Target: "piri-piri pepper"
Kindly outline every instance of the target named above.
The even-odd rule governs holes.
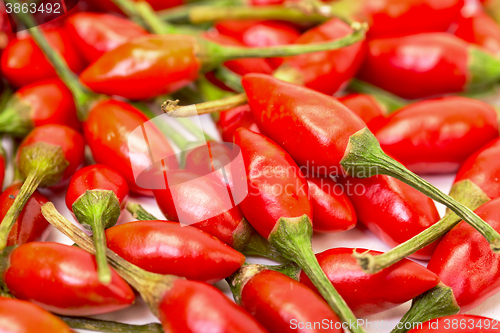
[[[496,22],[491,17],[481,10],[477,9],[474,13],[467,17],[461,16],[457,23],[457,27],[453,34],[469,43],[479,45],[492,54],[497,55],[500,53],[500,28]]]

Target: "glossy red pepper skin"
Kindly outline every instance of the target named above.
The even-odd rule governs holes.
[[[395,158],[413,172],[424,174],[452,173],[457,171],[460,166],[468,157],[493,139],[498,137],[498,118],[496,110],[490,105],[481,101],[469,98],[454,96],[416,102],[401,109],[385,118],[379,118],[371,122],[370,129],[377,138],[384,152]]]
[[[341,173],[340,161],[343,157],[348,143],[349,137],[366,126],[360,118],[334,98],[307,88],[283,82],[270,76],[259,74],[249,74],[243,77],[242,82],[255,120],[261,132],[285,149],[299,165],[306,166],[314,173],[321,175],[327,174],[332,175]]]
[[[458,315],[445,316],[422,323],[421,327],[414,328],[408,332],[411,333],[479,333],[477,332],[486,333],[496,333],[500,328],[500,324],[498,320],[480,316],[461,314],[456,314]]]
[[[176,91],[197,79],[202,64],[196,55],[198,44],[195,38],[187,35],[171,35],[151,35],[137,38],[106,53],[87,68],[80,76],[81,82],[95,92],[110,95],[116,95],[135,100],[141,100]]]
[[[48,312],[37,306],[28,302],[9,298],[0,297],[0,312],[2,319],[0,323],[0,331],[4,333],[29,333],[33,332],[42,333],[69,333],[73,332],[62,320]]]
[[[356,213],[352,204],[347,196],[344,192],[342,186],[330,178],[324,178],[309,176],[306,177],[313,209],[313,230],[316,232],[328,233],[346,231],[356,227],[357,218]]]
[[[354,248],[334,248],[315,255],[319,263],[326,275],[355,314],[362,317],[385,311],[409,300],[436,286],[439,282],[439,277],[424,267],[407,259],[401,261],[375,274],[368,274],[363,272],[352,255]],[[316,290],[306,275],[301,271],[300,281],[312,289]],[[367,251],[373,255],[381,254],[381,252],[357,248],[356,251],[360,253]]]
[[[245,258],[242,254],[205,232],[189,226],[181,226],[178,222],[160,221],[137,221],[116,226],[106,230],[107,247],[123,258],[148,271],[160,274],[170,274],[208,283],[214,283],[231,275],[244,263]]]
[[[240,127],[234,134],[234,143],[240,147],[245,166],[248,186],[248,195],[240,204],[241,209],[250,223],[264,238],[268,238],[275,225],[281,217],[299,217],[306,215],[312,220],[313,214],[311,201],[309,199],[307,182],[296,163],[289,154],[270,139],[262,135]]]
[[[205,333],[210,330],[227,333],[263,333],[267,332],[264,328],[253,319],[247,312],[230,300],[218,290],[214,287],[201,282],[177,279],[169,292],[168,290],[159,306],[160,320],[166,332]]]
[[[368,54],[358,76],[364,80],[404,98],[414,99],[437,95],[465,91],[470,75],[468,67],[470,57],[469,53],[470,45],[457,37],[446,33],[425,33],[400,37],[373,39],[368,42]]]
[[[97,163],[104,165],[116,171],[126,179],[131,192],[138,194],[152,196],[152,191],[138,186],[134,177],[133,168],[142,169],[149,167],[150,163],[150,154],[146,147],[144,151],[138,152],[134,152],[134,156],[130,156],[128,141],[131,132],[148,121],[150,120],[139,110],[127,103],[115,100],[105,100],[100,102],[93,107],[84,123],[84,134],[86,142],[90,148],[94,158]],[[147,134],[152,136],[149,141],[152,150],[165,156],[169,156],[174,154],[173,150],[163,134],[156,132]],[[174,169],[178,168],[177,162],[172,159],[168,159],[168,166]]]
[[[352,93],[339,98],[338,99],[340,102],[356,114],[367,124],[372,120],[376,118],[383,117],[386,113],[385,108],[377,101],[375,97],[366,94]]]
[[[223,142],[233,142],[233,137],[234,133],[238,128],[243,127],[251,130],[255,132],[259,133],[259,131],[252,114],[249,105],[245,103],[245,105],[240,106],[224,111],[219,114],[219,118],[217,122],[217,127],[222,138]]]
[[[8,237],[7,246],[19,245],[30,242],[38,241],[42,241],[48,230],[49,222],[42,216],[41,207],[49,201],[46,197],[37,191],[35,191],[31,196],[22,210],[19,216],[11,230]],[[3,220],[7,212],[12,205],[16,196],[17,196],[22,185],[22,183],[16,183],[5,189],[0,196],[0,218]]]
[[[67,126],[76,130],[81,130],[81,125],[77,117],[76,109],[72,94],[66,86],[58,79],[50,79],[26,85],[18,90],[12,98],[17,98],[19,103],[30,109],[29,116],[33,128],[49,124],[58,124]]]
[[[319,52],[284,58],[282,66],[291,67],[296,71],[306,87],[313,89],[328,95],[331,95],[344,87],[347,83],[356,73],[361,65],[366,53],[366,45],[365,40],[341,49],[324,52]],[[295,44],[304,44],[315,43],[338,39],[349,35],[353,30],[348,24],[337,18],[333,18],[327,22],[304,33],[299,38],[295,40]]]
[[[0,63],[3,76],[15,87],[21,87],[28,84],[45,79],[53,78],[57,77],[56,72],[45,57],[40,49],[29,35],[25,35],[11,41],[7,46],[1,56]],[[62,27],[45,31],[44,34],[48,41],[62,56],[72,71],[78,73],[83,70],[85,65],[74,46],[72,45],[71,40]]]
[[[245,283],[241,295],[241,306],[253,316],[271,333],[291,332],[312,333],[322,332],[325,330],[317,327],[314,329],[300,329],[294,328],[294,324],[302,323],[327,322],[330,328],[327,332],[333,332],[342,333],[341,322],[337,316],[326,303],[322,298],[317,295],[304,285],[278,272],[270,270],[265,270],[256,274]]]
[[[149,33],[140,26],[132,21],[115,15],[104,13],[94,13],[82,12],[74,15],[65,21],[65,27],[69,35],[83,57],[88,63],[92,63],[105,53],[137,37],[143,36]]]
[[[469,179],[483,190],[486,195],[492,199],[500,197],[500,184],[498,180],[500,179],[500,161],[498,157],[500,153],[500,139],[496,139],[486,145],[474,154],[472,155],[463,163],[458,172],[455,179],[455,183],[456,183],[462,180]]]
[[[75,172],[71,178],[65,197],[66,205],[70,211],[73,211],[72,206],[77,200],[89,190],[106,190],[114,192],[119,202],[122,210],[124,208],[128,198],[129,191],[128,186],[126,181],[119,173],[108,167],[103,165],[96,164],[82,168]]]
[[[18,149],[17,158],[19,159],[20,154],[24,148],[36,143],[42,142],[61,147],[63,153],[66,160],[69,164],[65,170],[61,182],[62,182],[70,178],[79,166],[83,163],[84,157],[85,142],[81,134],[66,126],[54,124],[35,127],[22,142]]]
[[[390,246],[394,247],[410,239],[439,221],[440,217],[435,205],[431,199],[418,191],[398,180],[389,176],[380,175],[363,179],[350,177],[340,178],[339,182],[344,185],[344,189],[353,205],[359,222],[366,226],[371,232]],[[410,257],[425,260],[429,260],[437,245],[437,241],[420,250]]]
[[[498,55],[500,52],[500,28],[496,22],[488,15],[482,11],[478,11],[469,17],[461,17],[457,23],[457,28],[454,32],[455,35],[467,42],[478,45],[482,47],[493,54]]]
[[[20,246],[12,251],[9,258],[9,263],[3,275],[3,281],[13,295],[18,298],[30,301],[54,313],[73,316],[81,316],[94,315],[116,311],[130,306],[135,300],[134,293],[128,284],[112,269],[112,280],[109,285],[105,285],[98,281],[97,268],[94,256],[79,248],[52,242],[43,243],[31,242]]]
[[[442,282],[451,288],[461,311],[466,312],[478,306],[491,296],[500,291],[500,256],[492,252],[487,241],[474,229],[468,226],[465,222],[461,222],[444,236],[435,251],[427,267],[441,278]],[[481,206],[474,212],[496,230],[500,230],[500,199],[497,198]]]

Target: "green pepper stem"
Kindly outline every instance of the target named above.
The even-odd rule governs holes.
[[[141,221],[154,220],[159,220],[159,219],[148,212],[139,204],[128,202],[126,206],[126,209],[131,213],[134,218]]]
[[[111,283],[112,275],[107,262],[106,249],[107,248],[105,235],[102,218],[98,218],[96,217],[93,223],[95,225],[92,229],[93,233],[93,237],[96,249],[96,254],[95,256],[97,264],[98,272],[98,277],[101,282],[106,285]]]
[[[304,271],[332,309],[335,311],[342,321],[355,326],[350,330],[354,333],[363,333],[364,329],[357,324],[357,320],[353,313],[329,280],[319,264],[312,249],[311,239],[312,233],[312,224],[308,217],[306,215],[296,218],[280,218],[275,227],[269,236],[270,243],[286,258],[294,262]]]
[[[87,318],[79,318],[63,316],[57,316],[62,320],[71,328],[89,331],[93,331],[107,333],[162,333],[164,332],[161,324],[156,323],[152,323],[143,325],[134,325],[111,321],[107,321]]]
[[[14,94],[4,106],[0,108],[1,111],[0,116],[0,132],[3,133],[9,134],[15,137],[24,137],[33,129],[34,125],[31,120],[30,115],[32,111],[32,108],[30,104],[23,101],[18,95]]]
[[[391,93],[380,88],[363,81],[356,79],[352,79],[349,84],[349,88],[355,92],[367,94],[373,96],[381,105],[385,107],[386,111],[386,115],[390,114],[399,109],[405,106],[410,103],[410,101],[405,100]]]
[[[214,70],[214,74],[216,78],[225,84],[225,85],[233,90],[238,93],[244,93],[244,90],[241,81],[241,76],[233,72],[227,68],[223,66],[220,66]]]
[[[156,12],[160,19],[164,21],[172,21],[179,22],[177,21],[189,22],[189,13],[192,8],[202,6],[210,6],[210,8],[217,6],[224,6],[243,5],[242,1],[236,0],[202,0],[196,2],[174,7],[169,9],[161,10]]]
[[[162,111],[166,113],[172,117],[189,117],[204,114],[219,112],[228,110],[235,107],[243,105],[247,103],[247,98],[246,94],[239,94],[233,96],[227,97],[219,100],[206,102],[188,106],[178,106],[178,101],[166,101],[162,106]]]

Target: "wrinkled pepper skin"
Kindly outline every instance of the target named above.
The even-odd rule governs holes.
[[[339,98],[338,99],[339,101],[357,115],[367,124],[372,120],[384,116],[388,111],[377,101],[375,97],[366,94],[352,93]]]
[[[417,327],[409,331],[409,333],[479,333],[477,332],[486,333],[494,333],[498,332],[500,325],[498,320],[480,316],[461,314],[447,316],[435,319],[422,323],[421,327]]]
[[[248,195],[240,204],[241,209],[250,223],[264,238],[268,238],[275,225],[281,217],[300,217],[306,214],[312,222],[313,215],[311,202],[308,195],[308,186],[305,178],[296,163],[289,154],[270,139],[261,134],[255,133],[241,127],[235,132],[234,143],[240,147],[246,171],[248,187]]]
[[[36,190],[28,200],[11,230],[8,237],[7,246],[19,245],[30,242],[38,241],[42,241],[48,230],[49,223],[42,214],[41,209],[42,206],[49,201],[46,197]],[[12,205],[21,188],[22,183],[16,183],[5,189],[0,196],[0,220],[4,218],[7,212]]]
[[[116,171],[120,174],[127,180],[130,191],[136,194],[152,196],[152,191],[138,186],[134,177],[133,168],[141,169],[145,169],[150,166],[150,155],[148,150],[146,149],[139,154],[130,155],[128,140],[131,132],[149,120],[142,112],[129,104],[121,101],[113,100],[105,100],[100,102],[93,107],[84,123],[84,134],[86,142],[90,148],[94,158],[97,163],[104,165]],[[174,152],[164,135],[159,132],[147,134],[152,136],[149,140],[152,150],[164,156],[172,156]],[[179,164],[173,159],[168,159],[168,167],[177,169]]]
[[[500,178],[500,159],[497,157],[500,156],[500,139],[496,139],[486,145],[472,155],[463,163],[458,172],[455,179],[455,183],[456,183],[462,180],[469,179],[483,190],[483,191],[489,198],[494,199],[500,197],[500,182],[498,181]]]
[[[97,268],[94,256],[79,248],[52,242],[43,243],[31,242],[20,246],[12,251],[9,258],[9,263],[3,275],[3,280],[11,293],[17,298],[28,300],[52,312],[63,315],[78,316],[96,315],[116,311],[130,306],[135,300],[134,293],[128,284],[112,269],[112,280],[109,285],[105,285],[98,281]]]
[[[357,43],[337,50],[325,52],[319,52],[291,57],[286,57],[281,66],[294,68],[302,82],[305,86],[328,95],[332,95],[339,90],[356,74],[362,63],[366,52],[366,44],[364,40]],[[329,21],[304,33],[295,42],[295,44],[306,44],[322,42],[339,39],[352,33],[352,28],[347,24],[338,18],[334,18]]]
[[[337,316],[320,296],[317,295],[304,285],[278,272],[270,270],[264,270],[251,278],[244,284],[241,297],[241,306],[260,322],[270,333],[294,332],[309,333],[315,333],[324,332],[325,330],[317,327],[310,329],[305,328],[299,329],[293,327],[302,324],[327,321],[330,329],[327,332],[333,332],[342,333],[341,322]]]
[[[323,178],[310,176],[306,177],[313,209],[313,229],[315,232],[326,233],[340,232],[350,230],[356,226],[357,218],[356,213],[351,202],[343,190],[342,186],[330,178]]]
[[[34,304],[24,301],[8,298],[0,297],[0,315],[3,319],[0,323],[0,331],[4,333],[69,333],[73,332],[62,320]]]
[[[390,246],[394,247],[410,239],[439,221],[440,217],[433,200],[406,184],[390,176],[380,175],[363,179],[351,177],[340,178],[339,182],[344,185],[344,189],[353,205],[359,222],[366,226],[373,234]],[[436,241],[412,255],[411,258],[429,260],[437,245]]]
[[[463,221],[444,236],[435,251],[427,267],[438,275],[444,284],[451,288],[462,313],[466,312],[476,307],[493,295],[500,291],[500,256],[492,252],[488,243],[477,231]],[[481,206],[474,212],[496,230],[500,231],[500,199],[497,198]]]
[[[377,138],[384,152],[395,158],[413,172],[421,174],[435,174],[456,172],[460,166],[468,157],[493,139],[498,137],[498,118],[496,110],[490,105],[478,100],[462,97],[452,96],[418,102],[404,107],[386,118],[379,118],[370,124],[370,129]]]
[[[143,36],[149,33],[140,26],[130,20],[115,15],[104,13],[94,13],[82,12],[74,15],[65,21],[65,28],[80,53],[88,63],[92,63],[106,52],[113,50],[119,46],[137,37]]]
[[[230,300],[216,288],[201,282],[179,279],[174,281],[172,288],[165,294],[159,307],[160,319],[165,332],[204,333],[211,331],[229,333],[266,333],[267,331],[259,324],[243,309]]]
[[[375,274],[368,274],[363,272],[352,255],[354,248],[335,248],[316,254],[319,264],[335,288],[347,303],[356,316],[362,317],[385,311],[398,305],[406,302],[439,284],[439,277],[424,267],[407,259],[401,261]],[[301,272],[300,281],[312,289],[316,290],[305,273]],[[381,254],[381,252],[357,248],[356,251],[360,253],[368,252],[374,255]]]
[[[231,275],[245,262],[245,256],[205,232],[189,226],[181,226],[178,222],[160,221],[137,221],[110,228],[106,230],[107,247],[128,261],[148,271],[160,274],[170,274],[208,283],[214,283]]]
[[[2,75],[15,87],[20,87],[38,81],[51,78],[56,78],[57,76],[55,71],[33,39],[28,34],[11,41],[7,46],[3,52],[0,61]],[[82,71],[85,65],[68,35],[63,28],[58,28],[45,31],[44,34],[50,44],[64,59],[72,71],[78,73]]]
[[[260,133],[254,119],[252,113],[248,104],[244,105],[240,106],[224,111],[219,114],[219,118],[217,122],[217,127],[222,138],[223,142],[233,142],[233,137],[234,133],[238,128],[243,127],[253,131],[253,132]]]
[[[143,100],[178,90],[197,79],[202,64],[196,55],[198,44],[195,38],[190,36],[169,34],[171,35],[152,35],[140,37],[122,45],[113,50],[106,53],[87,68],[80,76],[81,82],[95,92],[110,95],[115,95],[134,100]]]
[[[478,11],[469,17],[461,17],[457,23],[458,27],[453,33],[458,37],[469,43],[478,45],[482,47],[493,54],[498,55],[500,52],[500,28],[496,22],[488,15],[482,11]]]
[[[263,134],[267,136],[287,151],[299,165],[308,167],[311,173],[321,175],[335,175],[342,173],[340,163],[344,155],[350,136],[366,126],[364,122],[355,114],[334,98],[307,88],[283,82],[270,76],[259,74],[248,74],[243,77],[242,83],[248,97],[248,101],[258,127]]]
[[[447,33],[424,33],[400,37],[373,39],[368,42],[368,55],[358,75],[361,79],[404,98],[414,99],[450,93],[462,92],[467,88],[471,74],[469,69],[471,45],[455,36]]]

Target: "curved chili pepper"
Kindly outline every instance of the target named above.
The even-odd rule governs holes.
[[[496,333],[500,327],[500,324],[498,320],[481,316],[461,314],[455,315],[447,316],[431,320],[416,326],[417,327],[412,329],[407,333],[475,333],[479,332],[486,333]]]
[[[46,333],[69,333],[73,332],[62,320],[48,312],[33,304],[28,302],[9,298],[0,297],[0,312],[2,315],[2,320],[0,323],[0,331],[7,333],[33,332]]]
[[[453,293],[462,312],[468,311],[478,306],[488,298],[500,291],[500,256],[491,252],[488,242],[482,238],[480,234],[463,222],[461,222],[449,232],[439,243],[427,267],[441,278],[442,282],[453,289]],[[496,230],[500,230],[500,199],[497,198],[479,207],[475,212]]]
[[[30,242],[41,241],[44,237],[48,230],[49,223],[46,221],[41,212],[41,206],[50,201],[46,197],[37,191],[35,191],[28,200],[21,211],[8,236],[7,242],[7,246],[19,245]],[[3,219],[13,203],[15,198],[19,194],[22,184],[20,183],[16,183],[5,189],[0,196],[0,218]]]
[[[337,316],[321,298],[304,285],[289,277],[276,271],[266,269],[263,265],[247,265],[228,279],[230,287],[237,302],[252,315],[271,333],[289,332],[316,333],[326,330],[339,333],[343,332],[342,324]],[[317,323],[322,323],[321,327],[309,327]]]
[[[372,120],[376,118],[383,117],[388,112],[382,104],[378,102],[376,98],[370,95],[366,94],[353,93],[339,98],[338,100],[356,114],[367,124]]]
[[[384,118],[380,118],[371,122],[370,129],[377,138],[383,150],[403,164],[412,171],[418,173],[446,173],[455,172],[466,159],[484,145],[498,136],[498,115],[495,108],[484,102],[470,98],[450,96],[437,99],[427,100],[411,104]]]
[[[106,229],[107,247],[128,261],[150,272],[161,274],[171,274],[208,283],[214,283],[231,275],[244,263],[245,257],[241,254],[207,233],[189,226],[181,226],[178,222],[160,221],[137,221]]]
[[[26,136],[30,131],[37,127],[49,124],[58,124],[67,126],[76,130],[80,130],[81,125],[77,118],[75,104],[71,93],[59,79],[49,79],[39,82],[29,84],[19,89],[11,98],[4,109],[0,114],[0,132],[8,133],[15,136],[22,137]]]
[[[227,110],[220,113],[219,118],[217,122],[217,127],[219,131],[224,142],[232,142],[234,133],[237,129],[241,127],[246,128],[258,133],[259,131],[256,124],[248,104],[244,104],[244,105]]]
[[[80,248],[49,242],[44,243],[32,242],[20,246],[12,250],[3,266],[2,278],[5,285],[15,297],[33,302],[52,312],[64,315],[79,316],[94,315],[116,311],[128,307],[133,303],[135,298],[134,293],[125,281],[113,270],[111,284],[105,285],[99,281],[94,257]]]
[[[478,45],[482,47],[493,54],[498,55],[500,52],[500,28],[496,22],[492,18],[482,11],[478,11],[469,17],[462,16],[457,23],[457,28],[454,32],[455,35],[467,42]]]
[[[96,259],[98,267],[99,280],[104,283],[109,283],[111,280],[111,272],[108,266],[105,253],[106,249],[106,239],[104,230],[113,226],[117,223],[121,211],[125,206],[129,191],[126,180],[117,172],[103,165],[96,164],[82,168],[73,175],[70,181],[66,196],[66,204],[68,208],[75,216],[78,222],[87,229],[90,229],[93,233],[96,246]]]
[[[130,20],[114,15],[103,13],[92,13],[82,12],[74,15],[65,21],[65,27],[69,35],[75,43],[75,45],[88,63],[92,63],[106,52],[112,50],[136,37],[147,35],[149,33],[140,26]]]
[[[486,145],[468,158],[461,166],[455,178],[454,185],[463,180],[468,179],[481,188],[488,197],[492,199],[500,197],[500,184],[498,180],[500,177],[500,162],[498,158],[500,151],[500,139],[496,139]]]
[[[14,87],[20,87],[40,80],[58,77],[56,73],[35,42],[28,34],[24,36],[16,38],[9,43],[2,54],[0,61],[2,74]],[[73,71],[78,72],[82,71],[85,65],[74,47],[71,43],[71,41],[64,29],[59,28],[44,31],[44,34],[48,40],[51,46],[61,54],[68,65]]]
[[[362,64],[366,51],[366,44],[363,40],[359,42],[339,50],[301,55],[293,57],[285,58],[280,68],[278,68],[275,74],[276,78],[289,77],[298,77],[300,82],[307,87],[319,91],[328,95],[331,95],[344,87],[347,82],[354,76]],[[347,24],[338,18],[334,18],[329,21],[307,31],[295,40],[295,44],[306,44],[337,39],[349,35],[354,30]]]
[[[19,193],[4,217],[0,225],[0,250],[6,246],[8,236],[11,229],[26,203],[38,187],[47,187],[56,185],[63,181],[68,179],[83,162],[84,156],[84,141],[82,136],[74,130],[68,127],[61,125],[46,125],[35,128],[22,142],[17,153],[17,164],[20,172],[26,179],[21,188]]]
[[[422,98],[442,94],[460,92],[496,82],[500,76],[498,59],[474,45],[468,43],[455,36],[445,33],[425,33],[414,35],[390,38],[374,39],[368,42],[368,54],[358,76],[364,80],[402,97],[411,99]]]
[[[364,34],[362,26],[360,29],[346,37],[333,41],[300,46],[294,45],[266,48],[248,48],[221,46],[208,40],[187,35],[180,35],[176,34],[144,36],[124,44],[113,50],[106,53],[83,72],[80,77],[84,84],[96,92],[111,95],[117,95],[131,99],[140,100],[175,91],[185,86],[198,78],[199,73],[209,71],[218,65],[232,59],[245,58],[264,58],[280,56],[288,56],[306,53],[335,49],[353,44],[362,39]]]

